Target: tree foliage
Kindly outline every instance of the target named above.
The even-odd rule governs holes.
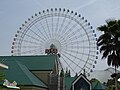
[[[66,68],[66,72],[64,74],[64,71],[62,67],[60,74],[60,77],[71,77],[71,73],[69,69],[68,71],[68,68]]]
[[[115,78],[111,79],[109,79],[106,84],[106,90],[115,90]],[[120,82],[117,82],[118,90],[120,90]]]
[[[105,58],[107,58],[107,63],[110,67],[110,65],[117,67],[119,67],[120,65],[120,20],[110,19],[108,20],[106,20],[106,24],[101,26],[97,28],[99,31],[103,32],[103,34],[99,36],[98,41],[97,39],[97,44],[99,48],[100,46],[100,53],[102,53],[102,59]]]
[[[2,80],[6,79],[4,78],[5,74],[4,73],[0,71],[0,83],[4,81]],[[0,86],[0,89],[4,88],[2,87],[4,86]]]
[[[4,77],[6,75],[2,72],[0,72],[0,82],[4,80]]]
[[[65,77],[71,77],[71,73],[69,69],[68,71],[68,68],[66,68]]]
[[[62,67],[60,74],[60,77],[64,77],[64,71]]]

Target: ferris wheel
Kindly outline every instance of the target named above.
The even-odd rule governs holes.
[[[96,61],[97,57],[98,59],[97,53],[98,55],[98,49],[96,45],[96,36],[95,31],[87,20],[79,14],[78,14],[75,12],[71,11],[68,9],[60,9],[62,8],[56,9],[58,8],[52,9],[53,8],[45,10],[44,10],[41,12],[37,13],[29,18],[25,22],[19,29],[15,35],[14,40],[12,44],[12,50],[11,52],[13,56],[28,55],[43,55],[45,54],[45,50],[51,47],[52,46],[56,48],[58,53],[60,54],[60,62],[64,71],[66,68],[66,67],[74,74],[78,73],[78,74],[85,70],[86,74],[89,74],[95,66],[94,64],[98,63]]]

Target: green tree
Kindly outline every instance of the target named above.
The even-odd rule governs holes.
[[[65,77],[68,77],[68,68],[66,66]]]
[[[60,74],[60,77],[64,77],[64,71],[62,67]]]
[[[4,78],[5,74],[4,73],[0,71],[0,84],[2,82],[3,84],[3,80],[6,78]],[[2,87],[4,86],[0,86],[0,89],[4,88]]]
[[[97,44],[100,48],[100,53],[102,53],[102,59],[105,58],[107,58],[107,64],[110,66],[111,65],[115,67],[115,69],[119,67],[120,65],[120,20],[108,19],[110,20],[106,20],[106,24],[101,26],[97,28],[99,31],[100,31],[104,33],[98,38],[97,43]]]
[[[106,24],[99,27],[97,29],[103,33],[98,39],[97,42],[98,47],[100,47],[100,53],[102,53],[102,59],[105,58],[107,59],[107,64],[110,66],[111,65],[115,67],[115,74],[116,72],[116,67],[117,69],[120,65],[120,20],[110,19],[108,20],[106,20]],[[117,79],[116,82],[117,84]],[[116,87],[117,89],[117,86]]]
[[[106,90],[115,90],[115,78],[113,79],[109,79],[106,84]],[[117,87],[118,85],[118,90],[120,90],[120,82],[116,82],[118,83]]]
[[[0,72],[0,82],[4,80],[4,73],[2,72]]]
[[[109,79],[106,84],[106,90],[115,90],[115,80],[113,79]]]
[[[65,77],[71,77],[71,73],[69,69],[68,71],[68,68],[66,68]]]
[[[71,73],[69,69],[68,76],[69,77],[71,77]]]

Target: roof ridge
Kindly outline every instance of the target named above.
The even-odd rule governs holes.
[[[40,85],[35,83],[35,82],[31,77],[31,76],[27,74],[31,74],[33,78],[35,78],[39,81],[40,81],[43,86],[41,87],[47,87],[45,84],[34,75],[31,73],[27,67],[18,61],[15,62],[19,65],[20,69],[22,69],[22,70],[25,74],[29,80],[33,85],[40,86]],[[28,70],[28,72],[24,72],[26,71],[24,69]],[[24,67],[21,66],[22,64],[23,66]]]

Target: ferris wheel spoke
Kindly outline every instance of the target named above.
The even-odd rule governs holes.
[[[62,33],[65,33],[67,29],[71,22],[71,18],[65,27],[62,31]]]
[[[76,73],[74,69],[73,69],[69,63],[67,63],[67,61],[63,58],[65,57],[60,57],[63,59],[61,60],[65,60],[64,61],[73,72]]]
[[[79,32],[83,29],[82,28],[76,29],[72,34],[72,31],[70,35],[68,35],[66,36],[72,38],[73,37]]]
[[[75,56],[70,53],[69,53],[64,50],[62,50],[64,54],[65,52],[66,54],[75,58],[83,62],[85,62],[85,61]]]
[[[90,49],[94,50],[95,48],[96,47],[84,46],[73,46],[75,45],[71,46],[71,45],[66,47],[70,48],[79,49],[81,48],[82,50],[84,48],[90,50]],[[95,51],[90,51],[93,52],[97,52]]]
[[[68,30],[67,29],[71,22],[71,19],[70,19],[67,24],[62,31],[62,28],[61,30],[63,35],[61,36],[66,36],[68,34],[66,31],[66,30],[69,31],[69,34],[72,30],[72,27],[73,29],[76,25],[77,24],[74,25]],[[59,35],[61,33],[60,31]],[[65,21],[64,20],[64,22],[65,22]],[[66,37],[64,37],[64,38],[65,38]],[[65,35],[65,34],[66,34],[66,35]]]
[[[44,38],[42,38],[45,41],[45,39],[47,40],[47,37],[41,32],[41,30],[34,24],[35,27],[40,33]],[[46,38],[44,39],[44,38]],[[43,27],[42,28],[43,28]]]
[[[89,68],[87,65],[83,67],[86,68],[88,70],[90,70],[90,66]],[[91,63],[91,65],[92,65],[92,64]]]
[[[59,28],[57,33],[60,34],[60,32],[61,32],[66,19],[66,18],[65,16]]]
[[[60,17],[58,13],[58,15],[56,25],[55,31],[55,36],[58,36],[56,34],[57,34],[59,23],[59,19]],[[60,13],[60,12],[59,11],[59,13]]]
[[[73,25],[72,26],[70,29],[67,29],[70,24],[72,19],[70,19],[70,20],[66,26],[65,27],[63,31],[63,37],[65,34],[66,38],[69,34],[69,32],[70,34],[73,30],[77,25],[77,23],[76,23]],[[73,17],[74,17],[74,16],[73,15]]]
[[[77,25],[77,24],[74,24],[70,29],[67,30],[68,31],[63,34],[63,37],[65,35],[65,39],[66,37],[70,37],[73,36],[73,32],[72,32]],[[72,33],[70,34],[70,33]],[[70,34],[70,35],[69,34]],[[71,35],[72,34],[72,35]],[[75,35],[75,34],[74,35]]]
[[[61,44],[61,46],[66,46],[67,44],[67,42],[64,37],[61,37],[59,40]]]
[[[48,32],[50,37],[48,38],[51,38],[52,37],[50,33],[50,28],[49,27],[47,18],[45,18],[46,23]],[[45,14],[44,13],[44,15],[45,15]]]
[[[67,42],[68,45],[72,44],[77,45],[75,44],[80,44],[84,42],[85,43],[90,41],[91,40],[90,42],[89,45],[94,39],[90,39],[89,40],[87,39],[86,40],[82,39],[78,41],[76,38],[76,40],[69,42]],[[91,47],[93,47],[92,45]],[[94,42],[94,44],[95,44],[95,43]],[[85,44],[85,46],[86,46],[86,45]]]
[[[23,40],[21,41],[27,43],[31,44],[40,45],[40,43],[35,42],[27,40]]]
[[[35,42],[27,40],[26,41],[25,39],[21,41],[24,43],[28,43],[31,44],[40,45],[40,43]],[[17,38],[16,40],[19,41],[22,39]],[[21,44],[16,42],[15,42],[15,44]]]
[[[52,23],[51,22],[52,26],[51,24],[52,27],[51,32],[52,32],[52,36],[53,38],[54,28],[53,22],[54,24],[53,18],[53,14],[52,16],[52,21],[51,19]]]
[[[85,73],[87,73],[86,68],[88,70],[91,68],[87,66],[87,64],[88,66],[87,61],[84,66],[82,68],[78,73],[78,74],[82,72],[82,70],[84,70],[85,68]],[[93,65],[91,63],[88,65]],[[78,66],[74,67],[77,68],[77,67]],[[79,62],[78,64],[80,64]]]
[[[94,57],[93,55],[93,58],[90,58],[89,56],[89,60],[93,62],[94,60],[95,55]]]
[[[78,35],[68,39],[70,41],[72,41],[80,38],[86,36],[86,33],[85,33]],[[85,38],[84,37],[84,39],[85,39]]]
[[[77,40],[66,43],[69,45],[72,44],[77,45],[75,44],[80,44],[84,42],[84,43],[87,42],[88,42],[88,40],[84,40],[76,41]]]
[[[63,52],[69,55],[70,56],[71,56],[77,59],[78,60],[83,62],[86,63],[86,61],[77,57],[76,56],[71,54],[72,53],[69,53],[64,50]],[[91,63],[87,63],[90,65],[91,65]]]
[[[89,45],[94,39],[93,38],[89,38],[89,39],[85,37],[79,36],[75,36],[77,37],[74,37],[68,40],[69,41],[68,44],[76,44],[74,43],[81,44],[79,43],[83,42],[86,43],[84,42],[89,42]],[[80,38],[82,37],[82,39],[81,40],[77,40]]]
[[[67,44],[65,39],[63,39],[65,38],[58,35],[56,37],[62,46],[63,44],[66,45]]]
[[[39,39],[27,34],[25,34],[26,36],[30,38],[35,40],[36,41],[41,42]],[[41,46],[43,43],[41,44],[40,42]]]
[[[78,74],[82,74],[81,73],[85,68],[85,73],[87,74],[89,72],[90,68],[88,67],[83,67],[78,73]],[[87,70],[86,71],[86,69],[87,69]]]
[[[64,34],[71,23],[72,20],[70,18],[67,24],[62,31],[63,34],[66,35]]]
[[[57,39],[58,37],[58,39],[61,43],[62,44],[66,45],[66,39],[62,36],[58,36],[60,35],[56,36]]]
[[[64,36],[67,38],[69,39],[67,40],[75,40],[80,38],[83,37],[80,32],[80,35],[75,35],[77,34],[79,34],[77,33],[81,31],[75,30],[78,32],[72,32],[68,35]]]
[[[38,38],[37,40],[40,40],[41,39],[42,44],[44,41],[44,39],[39,35],[31,29],[30,30],[31,32],[35,34]]]
[[[74,50],[68,50],[68,49],[65,51],[76,53],[83,55],[89,56],[88,55],[90,54],[82,52],[81,52]]]
[[[42,43],[44,41],[44,37],[43,39],[38,33],[34,32],[34,29],[33,31],[30,27],[29,30],[30,31],[34,34],[40,39],[41,39]],[[25,25],[24,26],[25,28],[29,28]],[[35,26],[34,23],[33,26]],[[38,29],[37,28],[37,30],[38,30]]]
[[[41,34],[45,36],[47,40],[50,38],[46,31],[48,29],[45,29],[45,28],[41,22],[40,21],[40,26],[41,26],[45,34]]]
[[[70,48],[81,49],[79,48],[84,49],[82,48],[88,49],[91,47],[87,46],[68,46],[66,47]]]
[[[65,57],[75,65],[79,67],[81,69],[83,68],[81,67],[70,58],[66,55],[62,53],[63,56]]]
[[[86,40],[86,37],[78,36],[74,36],[76,37],[70,38],[68,40],[69,42],[73,41],[72,42],[77,40],[77,42],[79,38],[82,38],[81,41],[84,41],[85,38]],[[88,41],[87,39],[86,41]],[[82,40],[82,39],[83,39],[84,40]]]

